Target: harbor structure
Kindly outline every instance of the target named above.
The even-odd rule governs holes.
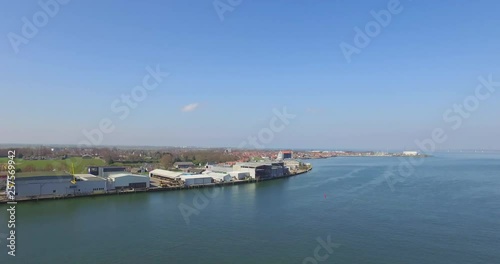
[[[109,184],[109,190],[124,189],[129,189],[150,188],[150,180],[148,176],[144,175],[125,173],[117,173],[115,174],[111,174],[108,179]]]
[[[280,161],[287,159],[292,159],[293,157],[293,152],[290,150],[281,150],[283,151],[279,151],[277,155],[277,160]]]
[[[16,180],[16,201],[22,201],[80,197],[98,195],[105,195],[125,193],[177,190],[194,187],[198,188],[249,183],[253,183],[263,180],[272,180],[282,178],[282,177],[274,177],[262,178],[251,178],[250,172],[240,171],[235,171],[228,173],[233,179],[224,181],[215,182],[212,174],[212,178],[206,174],[186,175],[180,175],[176,181],[178,184],[171,185],[167,184],[153,185],[148,184],[147,181],[156,176],[146,175],[135,175],[128,173],[114,173],[105,178],[89,174],[72,174],[60,172],[45,172],[18,173]],[[288,177],[308,172],[313,168],[310,167],[293,173],[283,175],[283,177]],[[7,196],[0,200],[3,203],[7,202]],[[266,167],[273,164],[265,164]]]
[[[103,173],[106,177],[89,173],[87,174],[72,174],[64,172],[40,172],[16,173],[16,197],[21,198],[34,198],[48,196],[60,197],[69,196],[75,196],[88,195],[100,193],[104,193],[110,191],[128,189],[142,189],[150,187],[150,180],[148,176],[128,173],[119,171],[117,167],[116,171],[107,166],[107,169],[95,167],[96,169],[88,170],[98,174]]]
[[[232,171],[228,174],[235,180],[243,180],[251,178],[250,173],[251,172],[241,171]]]
[[[101,177],[106,178],[110,175],[114,173],[126,172],[126,168],[125,167],[111,166],[91,166],[87,168],[88,172],[88,173],[93,175]]]
[[[233,166],[233,171],[245,171],[250,173],[250,177],[257,179],[265,179],[279,177],[284,176],[286,171],[284,167],[284,163],[279,161],[274,162],[250,162],[238,163]]]
[[[184,186],[189,186],[202,185],[209,184],[213,182],[213,178],[207,175],[203,174],[197,174],[195,175],[183,175],[179,177],[181,181],[186,185]]]
[[[206,175],[210,177],[215,181],[213,182],[228,182],[232,181],[232,176],[228,173],[221,173],[215,172],[208,171],[201,173],[204,175]]]
[[[207,171],[210,171],[220,173],[228,173],[234,170],[232,166],[221,166],[211,165],[207,165],[206,168]]]
[[[38,172],[36,173],[20,173],[16,174],[16,196],[21,198],[32,197],[34,198],[49,195],[56,196],[83,195],[92,194],[101,191],[106,191],[106,179],[90,174],[84,174],[72,175],[67,173],[51,172]]]
[[[180,179],[180,176],[185,175],[189,175],[189,173],[182,172],[176,171],[172,171],[160,169],[156,169],[149,172],[149,176],[165,180],[176,180]]]
[[[284,159],[283,154],[282,150],[281,152],[280,150],[277,155],[277,156],[276,160],[281,161]]]
[[[228,174],[231,176],[232,180],[244,180],[250,178],[252,178],[249,171],[237,170],[234,169],[233,166],[223,166],[207,165],[206,168],[207,168],[206,173],[210,172],[217,173]]]
[[[284,163],[285,167],[287,167],[289,171],[297,171],[299,169],[300,165],[300,161],[291,159],[287,159],[289,160],[285,160]]]

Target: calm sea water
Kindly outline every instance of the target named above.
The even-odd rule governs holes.
[[[1,240],[0,263],[255,263],[360,263],[468,263],[500,263],[500,155],[437,154],[415,168],[415,172],[395,183],[392,190],[383,175],[397,172],[400,161],[396,158],[338,158],[311,161],[314,167],[312,172],[292,178],[262,183],[219,188],[218,192],[198,190],[62,200],[19,204],[17,210],[17,257],[8,257],[5,238]],[[328,241],[328,236],[335,245],[332,251],[319,250],[320,257],[329,257],[323,261],[315,259],[315,249],[322,247],[318,239]],[[0,233],[6,233],[6,207],[2,204]],[[178,206],[191,213],[187,223]]]

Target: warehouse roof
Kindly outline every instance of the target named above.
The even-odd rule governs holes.
[[[245,162],[243,163],[238,163],[235,165],[241,166],[252,167],[267,166],[265,165],[269,166],[273,165],[269,162]]]
[[[131,176],[136,177],[149,178],[149,176],[145,175],[136,174],[128,173],[114,173],[116,174],[112,174],[108,177],[113,179],[115,178]]]
[[[204,179],[209,178],[211,179],[212,177],[208,175],[200,174],[197,174],[193,175],[183,175],[179,177],[182,179]]]
[[[75,174],[75,178],[76,177],[84,181],[105,181],[105,179],[91,174]]]
[[[212,177],[222,177],[230,175],[227,173],[223,173],[211,172],[207,172],[202,175],[206,175]]]
[[[242,173],[240,174],[247,174],[251,173],[247,171],[235,170],[237,171],[232,171],[228,173],[231,175],[238,174]]]
[[[214,167],[210,167],[209,170],[213,172],[227,172],[225,173],[233,171],[233,167],[231,166],[212,166]]]
[[[170,171],[166,170],[158,169],[156,169],[149,172],[149,175],[153,175],[158,176],[165,177],[173,179],[177,178],[180,176],[184,175],[188,175],[187,173],[183,172]]]

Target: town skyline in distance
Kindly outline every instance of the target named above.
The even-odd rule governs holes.
[[[232,146],[216,146],[212,147],[206,146],[183,146],[139,145],[98,145],[96,146],[82,147],[87,149],[96,148],[106,148],[129,149],[159,150],[164,149],[229,149],[237,151],[245,150],[256,151],[275,151],[284,150],[307,151],[345,151],[366,152],[370,151],[375,152],[388,152],[417,151],[422,152],[417,149],[419,148],[382,149],[360,148],[308,148],[280,147],[258,148],[240,148]],[[18,148],[41,147],[77,148],[79,146],[75,144],[33,144],[11,143],[0,143],[0,148]],[[436,148],[435,152],[500,152],[500,149],[486,149],[480,148],[476,149],[446,148],[447,149]]]

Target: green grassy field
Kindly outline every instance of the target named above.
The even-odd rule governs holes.
[[[104,160],[100,159],[83,159],[79,157],[74,157],[63,160],[32,160],[14,159],[15,163],[16,169],[21,169],[22,172],[29,171],[66,171],[71,172],[72,163],[74,165],[74,169],[75,173],[86,173],[86,168],[89,166],[101,166],[106,165]],[[8,161],[8,158],[0,158],[0,171],[2,167],[1,165],[6,165]],[[121,164],[117,163],[112,165],[120,166]]]

